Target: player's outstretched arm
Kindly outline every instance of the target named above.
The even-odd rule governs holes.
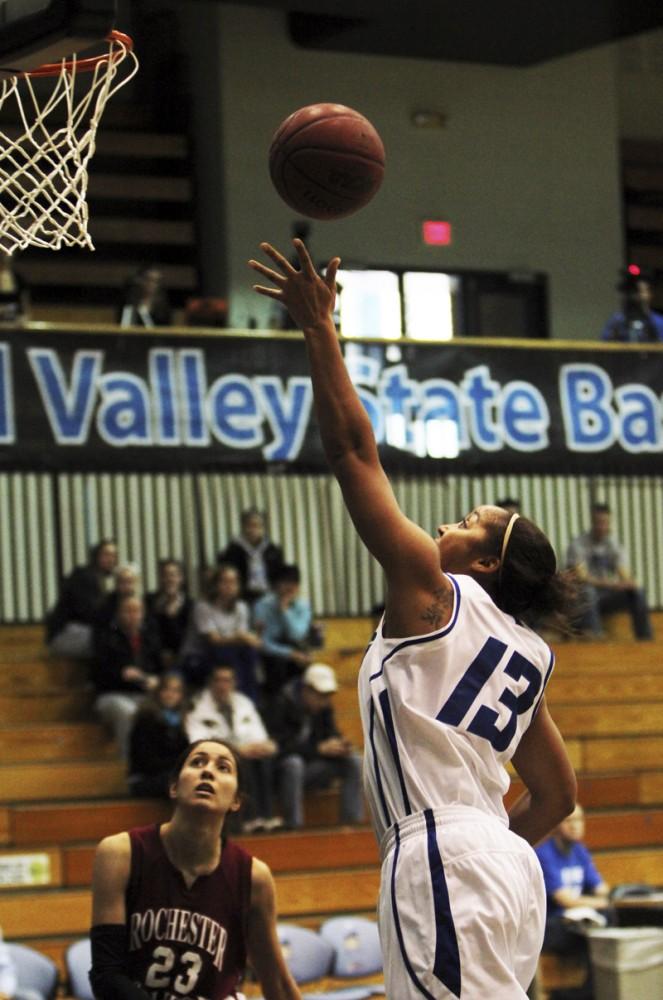
[[[252,862],[252,871],[251,898],[248,929],[248,959],[259,980],[265,1000],[301,1000],[301,994],[285,963],[276,932],[276,912],[275,891],[272,875],[266,864],[255,858]]]
[[[411,581],[411,573],[439,574],[439,561],[436,547],[432,539],[401,512],[380,462],[372,426],[347,372],[333,320],[337,271],[341,258],[332,258],[324,276],[317,273],[302,240],[294,240],[301,267],[297,270],[282,254],[265,242],[260,247],[273,261],[273,268],[252,259],[250,266],[273,285],[255,285],[255,290],[282,303],[304,333],[309,361],[317,420],[327,460],[342,489],[346,505],[361,538],[391,577],[391,570]]]
[[[534,719],[523,736],[513,757],[512,761],[527,790],[509,810],[509,825],[512,830],[533,845],[545,838],[575,808],[577,788],[576,778],[563,741],[558,729],[551,717],[544,698]]]

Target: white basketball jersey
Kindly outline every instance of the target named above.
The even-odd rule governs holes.
[[[408,638],[383,638],[381,623],[364,656],[359,676],[359,695],[364,735],[364,785],[378,839],[393,823],[421,810],[459,804],[476,807],[508,822],[502,799],[510,784],[505,767],[536,712],[555,661],[549,646],[533,631],[498,609],[484,589],[470,577],[447,575],[454,589],[453,611],[449,623],[438,631]]]

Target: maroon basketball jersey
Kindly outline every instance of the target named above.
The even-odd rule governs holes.
[[[229,1000],[235,998],[244,973],[246,957],[246,937],[251,885],[251,856],[237,845],[227,842],[223,846],[221,862],[212,873],[198,877],[188,890],[181,872],[172,865],[165,851],[157,824],[130,830],[131,848],[131,871],[126,895],[129,963],[128,974],[155,1000]]]

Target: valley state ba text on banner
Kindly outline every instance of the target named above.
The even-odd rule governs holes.
[[[315,424],[303,339],[293,336],[261,336],[224,332],[217,336],[158,333],[82,332],[56,328],[28,329],[0,331],[0,470],[183,471],[277,468],[301,472],[327,469]],[[663,471],[663,347],[476,341],[437,344],[405,342],[346,341],[343,346],[348,368],[373,425],[385,468],[391,471],[446,475],[456,472],[617,473],[660,475]]]

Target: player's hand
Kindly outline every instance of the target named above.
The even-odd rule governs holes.
[[[253,259],[249,260],[249,266],[273,283],[274,287],[254,285],[254,290],[260,294],[277,300],[284,306],[301,329],[307,329],[329,320],[333,312],[336,294],[336,276],[341,258],[335,257],[330,260],[324,276],[317,274],[303,241],[295,239],[294,244],[301,266],[298,270],[278,251],[268,243],[260,243],[260,249],[271,258],[278,270]]]

